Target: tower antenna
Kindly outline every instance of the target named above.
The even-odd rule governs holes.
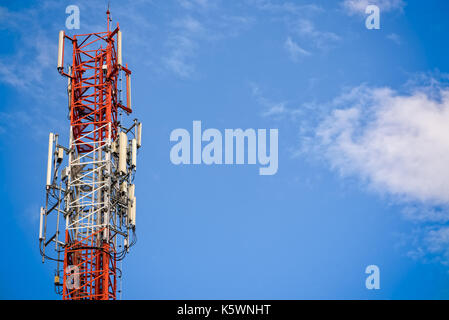
[[[113,32],[109,31],[110,13],[108,3],[107,18],[107,31],[103,32],[68,36],[61,30],[59,34],[58,61],[58,72],[68,79],[67,89],[69,100],[70,129],[68,147],[62,145],[58,134],[50,133],[48,151],[46,194],[46,201],[40,212],[39,246],[43,261],[51,260],[56,262],[55,289],[66,300],[103,300],[116,299],[117,283],[122,274],[116,263],[125,257],[136,242],[136,197],[134,179],[136,168],[137,151],[141,146],[142,125],[137,119],[128,121],[127,125],[118,121],[119,109],[127,115],[132,114],[131,95],[131,71],[122,62],[122,34],[118,26]],[[118,98],[118,78],[124,73],[126,80],[126,106]],[[64,68],[65,40],[71,44],[71,66]]]

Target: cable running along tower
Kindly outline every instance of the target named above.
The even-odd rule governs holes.
[[[59,73],[67,78],[68,107],[70,121],[69,144],[67,148],[60,144],[58,134],[50,133],[49,138],[46,189],[46,205],[41,208],[40,217],[39,244],[43,262],[47,259],[56,261],[55,289],[66,300],[78,300],[82,299],[103,300],[116,299],[118,283],[122,273],[117,263],[124,258],[136,241],[136,202],[134,180],[137,152],[141,145],[142,124],[135,118],[126,128],[120,120],[122,112],[127,116],[132,112],[131,97],[131,71],[122,62],[122,34],[118,24],[114,31],[110,30],[110,13],[108,8],[107,15],[107,31],[103,32],[68,36],[61,30],[59,34],[58,61],[57,69]],[[71,65],[64,67],[66,45],[72,48]],[[126,90],[122,90],[124,76]],[[126,101],[122,102],[122,92]]]

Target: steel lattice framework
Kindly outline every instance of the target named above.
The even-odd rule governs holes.
[[[57,136],[50,134],[49,149],[49,164],[47,178],[47,200],[45,209],[41,209],[41,221],[40,240],[43,257],[49,257],[45,252],[45,248],[54,241],[58,264],[55,284],[59,287],[59,262],[63,263],[63,274],[62,293],[64,300],[81,299],[107,300],[116,299],[118,270],[117,261],[123,258],[135,241],[135,214],[136,200],[132,183],[136,167],[136,151],[140,147],[141,125],[135,120],[130,128],[126,128],[117,120],[121,109],[127,114],[131,113],[130,82],[131,71],[121,63],[121,32],[118,24],[114,31],[110,31],[110,14],[108,9],[107,14],[107,32],[76,35],[70,38],[61,30],[58,61],[58,69],[61,74],[68,77],[68,86],[70,121],[70,140],[68,149],[59,145]],[[66,73],[63,66],[64,54],[64,39],[68,39],[72,45],[72,64]],[[121,90],[119,86],[121,71],[126,75],[126,107],[121,101]],[[52,216],[56,219],[56,230],[54,235],[47,240],[47,223]],[[62,161],[64,150],[68,157],[68,164],[59,177],[59,168]],[[63,241],[59,239],[62,216],[65,221],[65,233]]]

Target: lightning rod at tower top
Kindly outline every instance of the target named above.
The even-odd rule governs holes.
[[[54,279],[55,289],[66,300],[104,300],[117,299],[118,283],[121,279],[122,271],[118,264],[136,242],[136,197],[134,181],[137,165],[137,153],[141,146],[142,124],[135,118],[126,126],[121,121],[132,113],[131,94],[131,70],[123,63],[122,48],[122,33],[118,24],[112,32],[110,26],[110,12],[108,7],[107,13],[107,31],[69,36],[63,31],[59,32],[57,71],[67,78],[68,110],[70,122],[68,147],[62,145],[58,134],[49,133],[46,184],[46,202],[40,211],[39,246],[43,261],[50,260],[56,263]]]

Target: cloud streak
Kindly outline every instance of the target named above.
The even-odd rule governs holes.
[[[380,9],[383,12],[402,11],[405,6],[405,2],[402,0],[345,0],[342,2],[342,6],[346,13],[350,15],[361,14],[365,14],[365,10],[368,5],[377,5]]]
[[[250,84],[252,91],[252,95],[260,106],[264,109],[263,110],[260,115],[263,117],[267,117],[272,118],[279,120],[284,118],[288,118],[292,120],[296,120],[298,116],[302,114],[299,109],[293,109],[287,107],[288,103],[287,101],[273,101],[267,98],[263,95],[261,90],[257,84],[253,83]]]
[[[294,29],[298,36],[304,39],[311,40],[318,49],[327,49],[331,47],[340,41],[341,37],[334,33],[333,32],[317,30],[314,24],[311,20],[307,19],[299,19],[295,25]]]
[[[295,42],[290,38],[292,37],[288,37],[285,42],[284,45],[285,50],[288,52],[292,60],[296,62],[298,61],[300,57],[305,56],[309,56],[310,52],[302,48]]]
[[[259,10],[266,13],[274,21],[279,21],[285,25],[288,31],[289,35],[287,39],[284,43],[284,47],[293,61],[297,62],[299,57],[312,54],[313,49],[317,49],[321,51],[325,51],[335,46],[342,38],[334,32],[321,30],[320,26],[316,27],[316,16],[323,13],[324,9],[318,5],[314,4],[299,4],[292,2],[278,2],[266,0],[253,0],[247,2]],[[301,47],[297,44],[298,40],[303,43],[307,42],[311,48],[307,50]]]
[[[162,58],[164,64],[166,68],[180,78],[186,79],[192,77],[195,73],[196,69],[194,60],[200,50],[204,44],[219,40],[224,38],[236,36],[243,30],[251,24],[251,18],[245,16],[231,15],[225,14],[218,2],[212,2],[204,0],[182,0],[178,2],[182,10],[182,16],[175,18],[170,24],[168,37],[164,45],[168,51],[167,56]]]

